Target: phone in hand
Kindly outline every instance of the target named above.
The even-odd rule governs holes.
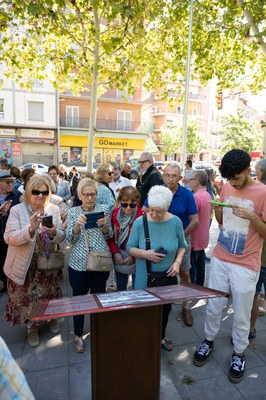
[[[154,251],[157,253],[164,254],[164,255],[168,254],[168,251],[163,247],[161,246]]]
[[[0,211],[3,210],[6,206],[11,205],[12,201],[13,200],[8,200],[4,202],[0,207]]]
[[[42,219],[42,226],[44,226],[48,228],[52,228],[53,226],[53,219],[52,215],[47,215],[49,216],[44,216]]]
[[[229,204],[221,202],[215,201],[211,201],[212,206],[213,205],[217,205],[221,207],[227,207],[232,208],[233,206]]]
[[[85,212],[85,215],[87,219],[87,221],[85,225],[85,229],[96,228],[98,227],[97,222],[100,219],[104,218],[104,212],[96,212],[94,213],[90,213],[86,214]]]

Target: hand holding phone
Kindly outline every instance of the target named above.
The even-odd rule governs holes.
[[[42,217],[42,226],[44,226],[48,228],[52,228],[53,226],[53,219],[52,215],[50,215]]]
[[[155,250],[155,253],[163,254],[164,255],[168,254],[168,251],[163,247],[161,246]]]
[[[215,206],[216,205],[220,207],[224,207],[233,208],[234,206],[227,203],[220,202],[216,201],[211,201],[210,204]]]
[[[4,202],[0,208],[0,211],[1,215],[2,215],[8,211],[9,211],[12,201],[13,200],[8,200]]]

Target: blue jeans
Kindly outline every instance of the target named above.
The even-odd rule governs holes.
[[[204,286],[205,274],[205,252],[204,250],[200,250],[194,251],[192,247],[191,252],[191,266],[190,273],[191,283],[198,284],[196,285]]]
[[[116,271],[115,272],[116,276],[117,290],[120,291],[125,291],[127,290],[128,282],[129,275],[128,274],[124,274],[120,272]],[[132,287],[134,290],[135,284],[135,274],[133,274],[132,277]]]

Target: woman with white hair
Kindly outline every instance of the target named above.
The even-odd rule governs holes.
[[[134,222],[127,246],[128,253],[136,259],[136,268],[135,289],[151,286],[173,285],[177,283],[177,276],[179,272],[180,265],[185,252],[186,245],[182,223],[180,219],[167,211],[171,203],[173,194],[167,187],[155,185],[151,188],[148,195],[149,210],[147,214],[147,223],[149,232],[150,244],[150,249],[147,249],[146,245],[143,216],[139,218]],[[162,333],[162,348],[168,351],[173,350],[173,345],[170,339],[165,336],[165,332],[169,314],[171,310],[171,304],[165,304],[163,308]],[[147,270],[147,264],[150,265],[150,274]]]

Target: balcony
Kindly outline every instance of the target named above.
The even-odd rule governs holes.
[[[96,124],[96,129],[99,130],[123,131],[130,132],[153,132],[154,128],[154,123],[150,122],[129,121],[125,120],[105,120],[97,119]],[[89,118],[69,117],[60,117],[60,127],[63,128],[89,129]]]

